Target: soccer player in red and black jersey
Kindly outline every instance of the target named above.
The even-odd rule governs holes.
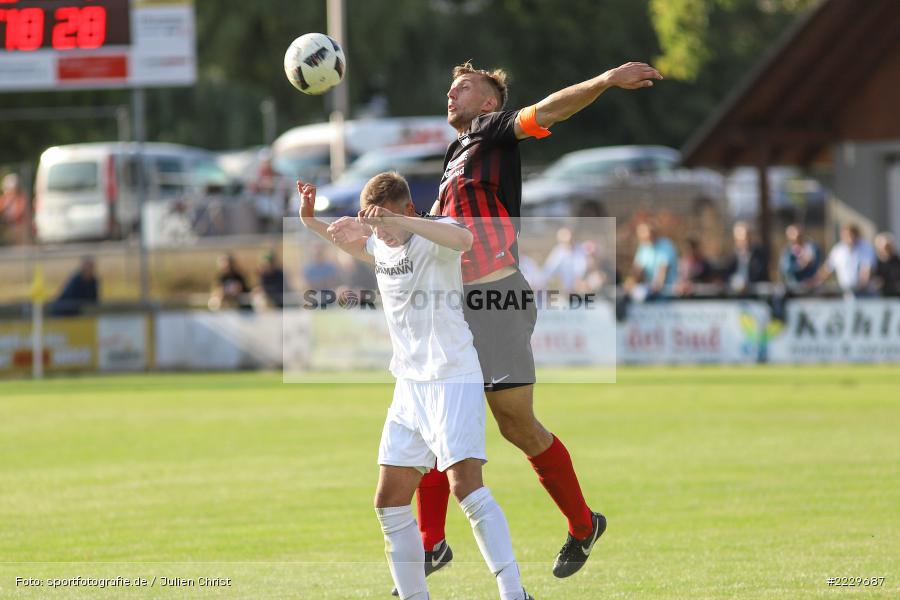
[[[646,88],[662,78],[658,71],[645,63],[629,62],[595,77],[553,93],[536,104],[520,110],[503,111],[507,98],[506,74],[501,70],[477,70],[469,63],[455,67],[448,95],[447,120],[458,132],[458,139],[449,146],[445,159],[445,170],[432,214],[453,217],[473,230],[473,247],[461,257],[466,300],[463,311],[474,340],[484,378],[487,400],[503,436],[526,454],[539,479],[568,520],[568,536],[554,563],[554,576],[569,577],[582,567],[606,525],[606,518],[586,505],[569,453],[561,441],[536,419],[533,408],[534,364],[530,342],[536,318],[533,294],[518,268],[517,240],[520,214],[521,170],[518,142],[530,137],[541,138],[550,135],[549,128],[592,104],[605,90],[615,87],[631,90]],[[447,476],[434,469],[422,478],[417,493],[419,524],[426,553],[425,575],[440,569],[453,558],[445,539],[444,526],[450,490]],[[332,226],[338,236],[341,221]]]
[[[506,74],[501,70],[477,70],[469,63],[455,67],[447,99],[447,119],[459,136],[448,148],[440,191],[431,213],[452,217],[468,225],[474,234],[474,246],[461,259],[467,299],[465,317],[473,334],[483,372],[487,400],[503,436],[526,454],[540,481],[568,520],[568,537],[555,562],[553,572],[556,577],[569,577],[581,568],[607,524],[603,515],[588,508],[566,447],[536,419],[533,408],[534,364],[530,341],[536,318],[534,302],[521,301],[531,290],[518,268],[517,244],[522,181],[519,142],[530,137],[541,138],[550,135],[549,128],[587,107],[609,88],[618,87],[631,90],[649,87],[663,76],[646,63],[631,62],[554,93],[534,105],[518,110],[503,110],[507,99]],[[419,523],[426,552],[426,574],[437,570],[453,557],[443,536],[449,493],[447,476],[433,469],[420,483],[417,496]],[[491,302],[512,292],[520,300]]]

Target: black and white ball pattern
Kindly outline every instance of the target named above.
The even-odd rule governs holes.
[[[297,38],[289,47],[285,55],[284,62],[285,73],[293,86],[305,94],[316,95],[324,93],[342,81],[346,67],[344,52],[336,40],[324,34],[318,33],[308,33]]]

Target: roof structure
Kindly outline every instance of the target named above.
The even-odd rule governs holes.
[[[738,165],[759,165],[788,164],[801,166],[830,161],[830,153],[835,143],[844,140],[869,141],[900,138],[900,0],[824,0],[800,19],[756,66],[720,107],[682,148],[684,165],[728,168]]]

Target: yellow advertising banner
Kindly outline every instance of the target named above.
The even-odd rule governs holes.
[[[80,371],[94,371],[97,367],[97,321],[95,317],[74,317],[63,319],[49,319],[44,322],[43,331],[43,360],[45,372]],[[30,322],[18,321],[0,321],[0,377],[12,375],[27,375],[31,373],[33,356],[32,349],[32,330]]]

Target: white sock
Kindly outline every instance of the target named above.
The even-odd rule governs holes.
[[[522,600],[524,596],[518,567],[513,551],[508,523],[502,510],[493,498],[488,488],[482,487],[470,494],[459,503],[471,524],[477,543],[488,566],[497,579],[501,600]]]
[[[427,586],[425,581],[424,566],[425,555],[417,525],[410,506],[398,507],[376,508],[376,513],[381,525],[385,540],[385,551],[394,583],[402,600],[428,600]]]

